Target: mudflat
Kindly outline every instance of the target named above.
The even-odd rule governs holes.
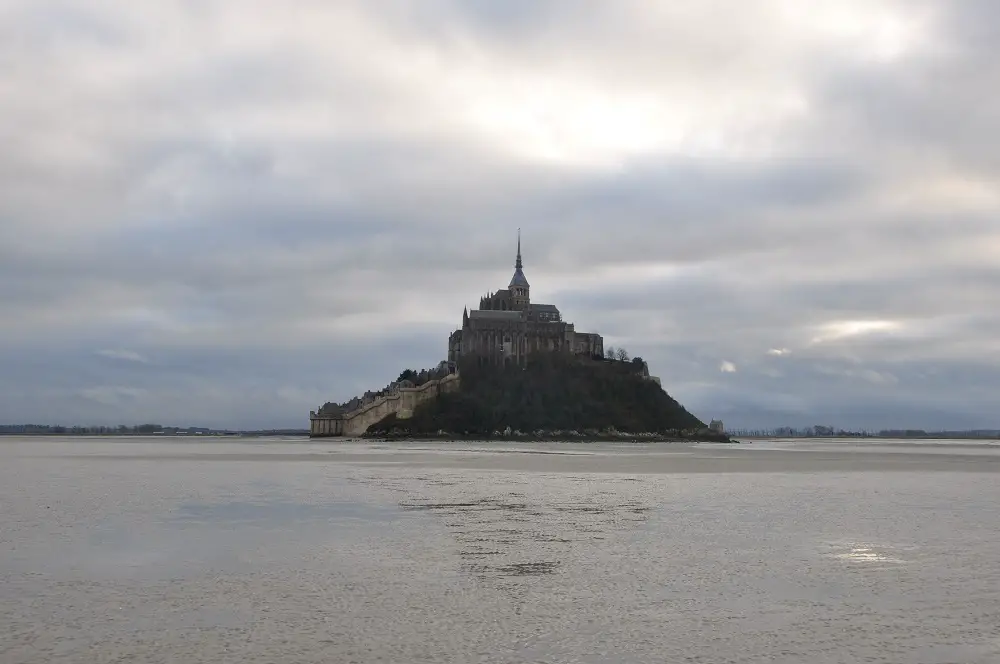
[[[519,443],[487,441],[371,443],[357,440],[310,442],[305,440],[193,443],[187,438],[164,443],[161,439],[127,439],[99,443],[90,438],[89,444],[48,450],[43,445],[35,452],[44,456],[109,461],[302,462],[356,464],[393,464],[413,467],[538,472],[659,473],[776,472],[1000,472],[1000,442],[844,440],[837,441],[813,440],[752,441],[740,444],[640,443],[604,442],[568,443]]]
[[[1000,495],[998,443],[950,441],[754,441],[747,445],[592,443],[413,442],[386,444],[358,441],[145,439],[1,438],[0,457],[0,661],[9,664],[44,662],[567,662],[883,662],[896,664],[993,663],[1000,661]]]

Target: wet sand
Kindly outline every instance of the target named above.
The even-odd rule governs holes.
[[[269,449],[247,449],[247,445],[220,443],[195,449],[177,449],[193,446],[186,441],[180,445],[162,444],[139,453],[115,451],[110,445],[101,450],[83,449],[77,453],[52,455],[63,458],[115,461],[294,462],[372,465],[397,465],[409,467],[536,472],[639,473],[665,474],[712,473],[913,472],[1000,472],[1000,446],[986,442],[979,444],[958,443],[948,444],[861,442],[825,443],[816,440],[797,443],[698,444],[676,443],[555,443],[521,444],[502,442],[458,443],[423,442],[369,443],[354,441],[313,443],[304,441],[280,443]]]
[[[572,444],[315,442],[306,440],[20,439],[0,441],[0,663],[113,662],[598,662],[882,662],[894,664],[994,664],[1000,660],[1000,483],[996,477],[1000,449],[989,444],[900,442],[763,441],[744,446],[599,443]]]

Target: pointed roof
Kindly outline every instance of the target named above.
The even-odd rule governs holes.
[[[528,288],[530,287],[522,271],[523,264],[522,263],[520,235],[520,229],[518,229],[517,252],[515,266],[515,271],[510,282],[509,287],[510,288],[517,286]]]

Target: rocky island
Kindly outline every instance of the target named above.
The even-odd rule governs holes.
[[[525,366],[496,366],[477,362],[474,358],[464,358],[459,364],[460,388],[419,405],[408,418],[400,418],[397,413],[391,413],[369,427],[364,436],[383,438],[510,438],[576,440],[582,439],[695,440],[729,441],[725,434],[713,431],[667,394],[648,374],[641,358],[625,361],[575,357],[557,354],[543,354],[529,360]]]
[[[311,437],[356,436],[387,438],[469,438],[691,440],[730,442],[717,421],[707,426],[670,397],[640,357],[630,358],[623,349],[605,348],[600,334],[577,332],[573,323],[565,322],[557,306],[531,302],[518,239],[514,274],[507,288],[482,296],[478,309],[463,311],[462,326],[448,337],[448,358],[429,371],[405,371],[385,388],[340,404],[330,402],[310,414]]]

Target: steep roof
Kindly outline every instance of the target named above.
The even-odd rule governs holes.
[[[508,287],[510,288],[516,286],[528,288],[530,287],[524,275],[521,267],[516,267],[514,274],[512,278]]]
[[[517,253],[516,258],[514,275],[513,275],[508,288],[512,288],[516,286],[528,288],[530,287],[522,271],[523,266],[522,262],[520,240],[520,229],[518,229]]]

